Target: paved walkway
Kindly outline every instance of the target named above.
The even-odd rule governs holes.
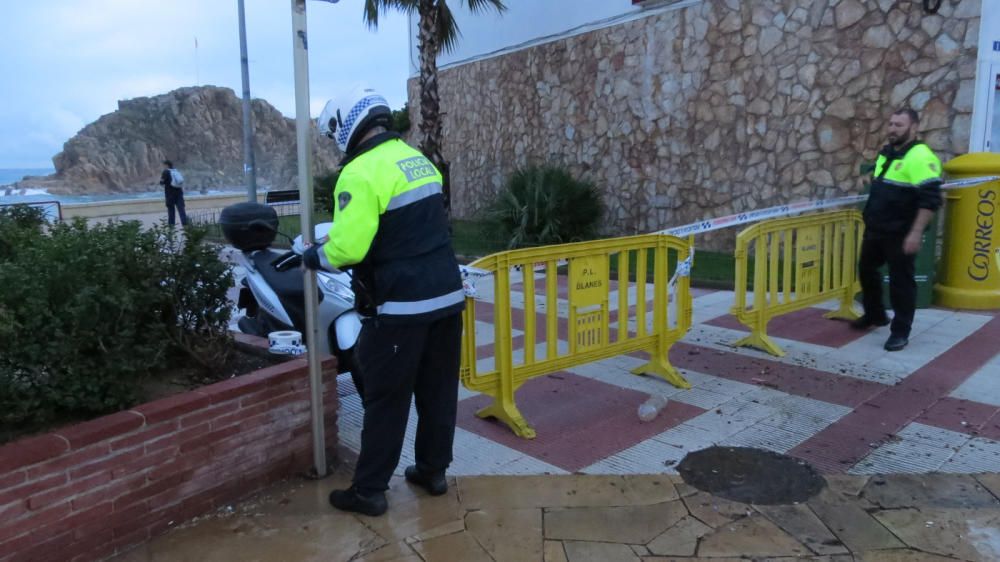
[[[714,444],[757,447],[802,458],[822,472],[859,474],[948,472],[955,473],[1000,472],[1000,313],[932,309],[918,310],[909,347],[898,353],[883,350],[888,328],[856,333],[844,322],[821,317],[834,303],[775,318],[768,331],[787,353],[781,359],[757,350],[730,346],[748,332],[728,313],[733,301],[732,292],[695,290],[693,327],[669,357],[694,387],[689,390],[676,389],[658,378],[633,376],[628,371],[645,363],[646,355],[623,356],[581,366],[529,381],[517,392],[517,405],[539,435],[533,440],[520,439],[496,421],[479,419],[473,414],[491,399],[461,389],[453,473],[457,475],[514,474],[629,474],[674,473],[673,466],[688,453]],[[354,451],[359,450],[362,407],[348,377],[341,377],[341,442]],[[480,366],[492,367],[492,298],[482,290],[477,310]],[[638,406],[654,392],[669,397],[669,404],[656,420],[644,424],[637,417]],[[401,467],[411,464],[416,411],[412,411]],[[514,317],[514,333],[522,342],[523,312]],[[518,292],[511,301],[522,301]]]
[[[446,496],[429,497],[396,478],[389,493],[390,512],[377,518],[348,514],[329,508],[326,497],[330,488],[347,485],[349,475],[344,470],[322,481],[297,481],[274,487],[267,494],[185,525],[117,559],[123,562],[272,561],[279,562],[318,561],[593,562],[699,560],[721,562],[747,559],[777,561],[807,560],[831,562],[926,562],[951,560],[1000,561],[1000,479],[997,475],[963,476],[956,475],[828,476],[828,486],[807,502],[793,505],[755,506],[732,502],[694,490],[674,475],[584,476],[457,477]]]
[[[336,512],[327,503],[328,490],[349,484],[349,465],[323,481],[294,481],[275,487],[259,497],[185,525],[120,558],[126,561],[250,560],[292,562],[303,560],[545,561],[790,560],[897,562],[951,560],[1000,561],[1000,458],[1000,313],[919,310],[910,345],[903,353],[884,352],[885,328],[862,334],[821,316],[833,303],[784,316],[772,322],[770,333],[788,354],[781,358],[729,345],[747,333],[729,314],[733,293],[696,290],[693,328],[670,356],[694,387],[678,390],[656,378],[631,376],[628,370],[645,362],[642,353],[598,362],[528,381],[517,394],[518,406],[539,434],[536,440],[517,439],[505,426],[473,416],[489,399],[461,390],[451,493],[437,499],[421,494],[396,476],[389,491],[390,511],[385,517],[371,518]],[[714,444],[755,447],[788,454],[809,462],[826,475],[827,488],[805,503],[774,506],[738,504],[684,485],[674,468],[686,454]],[[341,445],[356,453],[360,441],[361,405],[348,376],[339,378]],[[492,363],[492,300],[486,290],[477,306],[478,357],[483,367]],[[653,392],[669,397],[669,405],[654,421],[641,423],[635,410]],[[413,413],[400,470],[412,462]],[[523,313],[517,313],[514,336],[522,336]]]

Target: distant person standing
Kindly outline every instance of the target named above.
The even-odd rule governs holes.
[[[161,174],[160,184],[164,186],[166,207],[168,211],[168,223],[171,227],[175,225],[175,207],[180,218],[181,224],[186,226],[189,222],[185,210],[185,206],[183,192],[184,179],[182,174],[175,168],[170,160],[163,161],[164,169]]]

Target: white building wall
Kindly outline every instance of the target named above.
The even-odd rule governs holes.
[[[971,127],[970,152],[989,151],[1000,152],[997,142],[987,143],[992,139],[1000,139],[1000,117],[995,110],[997,97],[995,96],[997,84],[996,78],[1000,71],[1000,9],[983,9],[981,15],[978,49],[976,87],[975,85],[973,120]],[[1000,0],[984,0],[984,7],[1000,8]],[[968,0],[974,2],[978,0]]]
[[[501,15],[491,10],[472,15],[463,2],[453,0],[449,3],[462,33],[455,51],[439,55],[438,65],[442,68],[527,47],[673,9],[677,9],[698,3],[702,0],[649,0],[638,5],[631,0],[503,0],[508,9]],[[417,14],[410,15],[411,38],[410,47],[411,75],[417,75],[419,67],[417,44]]]

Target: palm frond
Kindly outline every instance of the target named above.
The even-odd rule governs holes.
[[[406,14],[410,14],[416,10],[418,0],[365,0],[363,20],[370,29],[377,29],[380,16],[396,10]]]
[[[458,40],[461,36],[461,32],[450,8],[446,0],[437,0],[438,14],[437,26],[439,43],[443,52],[450,52],[457,46]],[[498,13],[503,13],[507,8],[502,0],[462,0],[472,14],[478,14],[493,8]]]
[[[448,52],[453,50],[457,45],[458,39],[461,35],[461,32],[450,8],[445,0],[437,0],[437,31],[438,41],[442,51]]]
[[[507,8],[502,0],[464,0],[469,9],[474,15],[492,8],[494,9],[499,13],[505,12]]]

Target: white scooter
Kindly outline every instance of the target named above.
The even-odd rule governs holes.
[[[295,330],[305,334],[305,305],[301,256],[305,248],[301,236],[295,237],[291,250],[283,253],[270,248],[277,233],[277,215],[271,207],[250,202],[235,204],[225,208],[219,219],[226,239],[240,252],[235,254],[236,261],[246,272],[242,280],[237,306],[245,311],[245,315],[238,319],[237,325],[242,332],[263,337],[274,331]],[[318,271],[317,275],[319,292],[318,322],[322,336],[317,344],[317,352],[334,355],[338,360],[338,371],[355,373],[354,349],[361,329],[361,317],[355,309],[350,274],[343,272]],[[315,225],[316,240],[326,236],[332,223]]]

